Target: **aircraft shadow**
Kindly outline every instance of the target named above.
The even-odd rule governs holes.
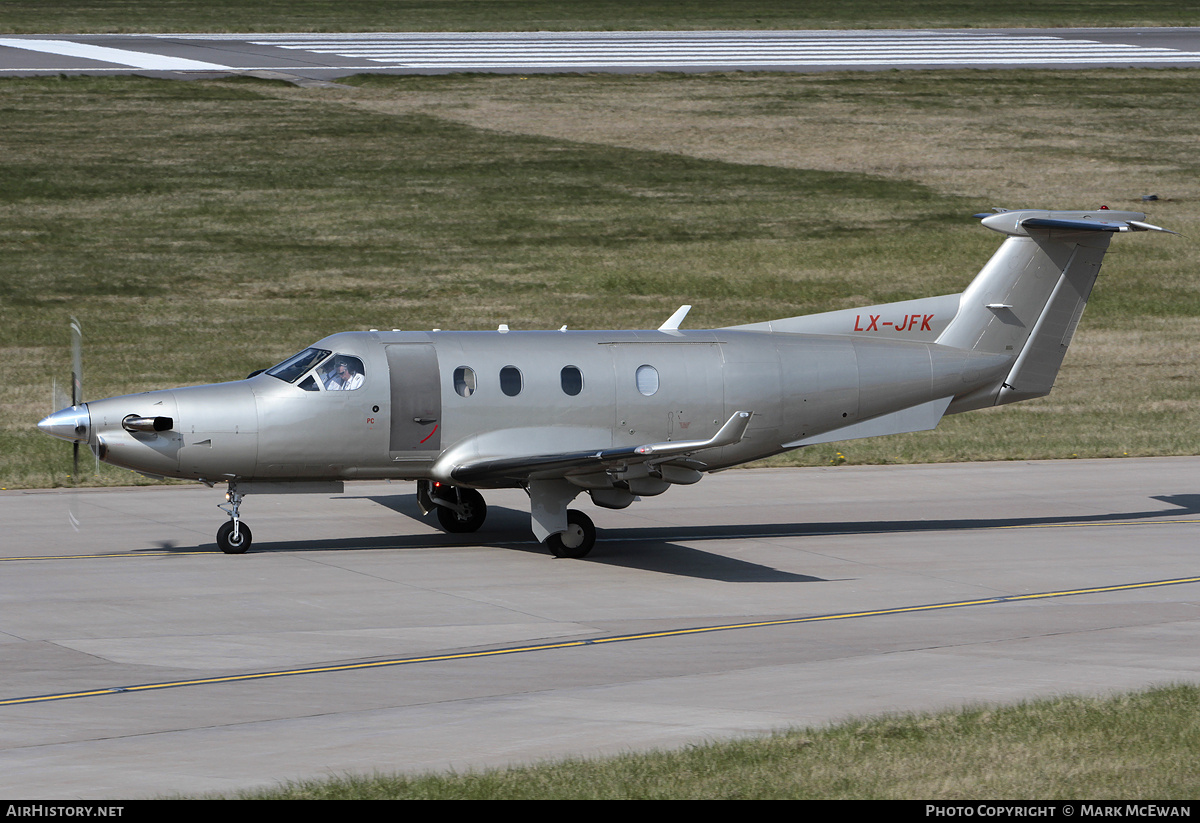
[[[1176,508],[1079,516],[1057,516],[998,518],[978,518],[802,523],[772,523],[719,526],[677,526],[604,530],[587,561],[667,573],[743,582],[777,582],[785,579],[794,582],[827,582],[820,578],[785,573],[735,560],[731,566],[723,566],[731,559],[678,543],[694,543],[707,540],[754,539],[778,537],[800,537],[977,530],[1071,524],[1086,525],[1154,519],[1170,516],[1200,514],[1200,494],[1155,496],[1151,497]],[[751,568],[765,572],[760,577],[750,572]]]
[[[1200,515],[1200,494],[1153,495],[1170,508],[1076,516],[824,522],[612,528],[603,530],[592,555],[580,561],[727,582],[827,582],[822,578],[797,574],[709,552],[689,544],[710,540],[746,539],[977,530],[1007,527],[1098,524],[1155,519],[1169,516]],[[466,547],[484,545],[542,555],[546,551],[529,536],[529,512],[491,505],[486,526],[475,534],[456,535],[435,531],[426,534],[291,541],[256,542],[252,552],[356,551]],[[367,499],[435,529],[433,515],[423,517],[412,494],[338,499]],[[193,552],[197,549],[168,541],[159,543],[153,551]]]
[[[973,530],[1073,524],[1083,525],[1142,520],[1185,515],[1200,515],[1200,494],[1154,496],[1150,499],[1165,502],[1177,508],[1127,512],[1115,512],[1102,514],[1025,517],[860,521],[730,525],[726,526],[675,526],[629,529],[606,529],[601,539],[643,540],[652,542],[670,539],[696,541],[709,539],[724,540],[743,535],[750,537],[793,537]]]

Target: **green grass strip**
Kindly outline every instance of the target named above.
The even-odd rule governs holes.
[[[629,754],[599,759],[571,759],[523,767],[415,776],[380,774],[289,782],[273,789],[237,795],[249,799],[844,799],[1100,801],[1105,800],[1192,801],[1200,792],[1200,687],[1179,685],[1105,698],[1067,697],[1026,702],[1010,707],[974,707],[959,711],[894,715],[850,720],[828,728],[797,729],[766,737],[691,746],[679,751]]]

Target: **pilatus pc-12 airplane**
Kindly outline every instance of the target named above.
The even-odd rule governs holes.
[[[1115,232],[1165,230],[1144,222],[1145,214],[1104,209],[1093,211],[1002,210],[977,218],[1007,239],[963,293],[708,330],[681,330],[685,305],[656,330],[592,331],[371,331],[333,334],[271,368],[239,381],[137,394],[83,403],[81,399],[37,424],[46,433],[87,446],[103,461],[148,475],[227,484],[227,521],[216,535],[224,553],[245,553],[252,533],[239,516],[245,494],[340,491],[346,479],[415,479],[419,504],[451,532],[473,532],[483,524],[487,508],[479,489],[524,488],[530,496],[533,534],[557,557],[583,557],[595,543],[596,531],[588,515],[567,506],[583,492],[598,506],[615,509],[703,478],[703,474],[817,443],[932,429],[943,416],[1048,395]]]

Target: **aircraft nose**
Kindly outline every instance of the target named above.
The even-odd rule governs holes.
[[[86,405],[65,408],[41,420],[37,425],[40,430],[55,437],[71,441],[87,441],[90,427],[90,415]]]

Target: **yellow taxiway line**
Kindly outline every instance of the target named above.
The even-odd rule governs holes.
[[[135,692],[144,692],[198,685],[243,682],[273,678],[351,671],[455,660],[465,660],[530,652],[556,650],[606,644],[718,632],[935,611],[949,609],[1124,591],[1142,590],[1177,585],[1200,583],[1200,576],[1044,592],[880,609],[685,628],[663,631],[527,645],[510,646],[467,652],[377,660],[364,662],[240,674],[30,696],[0,699],[0,706],[20,705]]]

